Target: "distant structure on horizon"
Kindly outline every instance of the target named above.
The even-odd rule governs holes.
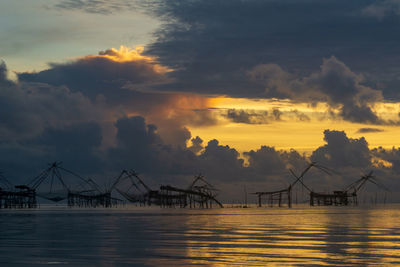
[[[161,185],[159,190],[151,190],[134,170],[122,170],[109,187],[102,189],[91,179],[86,179],[72,171],[63,167],[60,162],[53,162],[37,176],[25,184],[14,186],[0,173],[0,209],[13,209],[34,208],[38,206],[36,197],[40,197],[56,203],[67,199],[67,207],[77,207],[94,208],[98,207],[109,208],[125,203],[124,200],[112,196],[114,191],[130,202],[145,206],[155,205],[164,208],[197,208],[206,209],[216,207],[223,208],[223,204],[216,199],[219,190],[206,181],[204,176],[200,174],[194,177],[193,182],[186,188],[180,188],[169,185]],[[268,206],[292,207],[292,191],[295,185],[299,184],[309,192],[309,206],[339,206],[358,205],[358,192],[368,181],[383,190],[388,191],[386,187],[377,180],[372,171],[352,183],[343,190],[333,191],[333,193],[323,193],[315,192],[304,183],[304,175],[312,168],[316,168],[330,175],[335,172],[315,162],[311,162],[298,177],[294,171],[290,169],[291,174],[297,179],[287,187],[274,191],[261,191],[253,193],[258,196],[258,207],[262,207],[264,203]]]
[[[348,186],[344,190],[338,191],[333,191],[333,193],[319,193],[315,192],[306,185],[303,180],[305,174],[313,167],[314,167],[330,175],[333,171],[328,168],[318,164],[312,161],[298,177],[290,168],[290,171],[296,180],[286,188],[280,190],[259,192],[251,193],[258,196],[258,206],[262,208],[263,199],[267,205],[271,207],[275,205],[281,207],[286,204],[290,209],[292,206],[292,188],[299,182],[309,193],[309,202],[310,206],[339,206],[358,205],[358,192],[366,183],[368,181],[374,184],[379,188],[388,191],[388,189],[383,185],[372,175],[372,171],[365,175]]]
[[[128,201],[132,203],[137,203],[141,205],[157,205],[161,207],[202,208],[211,208],[214,206],[222,208],[224,207],[216,198],[218,190],[206,181],[202,175],[196,176],[194,180],[187,189],[183,189],[168,185],[164,185],[160,186],[160,190],[153,190],[148,187],[135,171],[131,170],[124,170],[116,177],[114,182],[107,188],[103,190],[91,179],[86,179],[72,171],[63,167],[60,162],[53,162],[37,176],[25,184],[14,186],[2,175],[0,175],[0,209],[37,208],[37,196],[56,203],[67,200],[67,207],[76,207],[93,208],[100,207],[107,208],[116,206],[124,203],[124,200],[112,196],[112,192],[116,191]]]
[[[138,203],[142,205],[159,205],[160,207],[201,208],[212,208],[213,204],[223,209],[223,206],[216,198],[218,190],[205,180],[204,175],[196,175],[194,181],[188,186],[190,187],[184,189],[168,185],[161,185],[159,190],[153,190],[148,187],[138,175],[135,171],[129,170],[131,171],[122,171],[113,186],[117,191],[129,201],[133,203]],[[125,181],[129,181],[130,184],[126,185],[127,189],[123,190],[119,189],[119,184]]]

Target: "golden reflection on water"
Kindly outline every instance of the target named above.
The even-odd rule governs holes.
[[[297,206],[292,209],[282,208],[215,209],[205,210],[142,208],[80,210],[68,209],[13,211],[3,210],[0,214],[0,266],[40,266],[51,263],[58,263],[70,266],[192,266],[196,265],[215,266],[372,266],[400,265],[400,204],[382,206],[360,207],[319,207]]]
[[[333,266],[344,265],[384,265],[400,263],[400,246],[399,209],[390,210],[377,208],[373,209],[359,208],[328,207],[324,208],[284,209],[227,209],[212,211],[216,214],[206,216],[190,216],[186,222],[185,240],[187,258],[191,259],[192,264],[206,264],[211,266],[240,265],[246,266],[251,265],[257,266],[270,265],[284,266],[291,265],[329,265]]]

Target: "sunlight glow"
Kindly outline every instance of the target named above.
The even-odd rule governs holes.
[[[371,148],[382,146],[388,148],[400,146],[400,129],[398,125],[400,106],[396,103],[377,103],[374,110],[380,118],[387,120],[388,124],[374,125],[345,121],[338,116],[339,110],[330,108],[326,103],[318,103],[314,105],[303,103],[296,103],[289,100],[271,99],[254,99],[215,97],[209,101],[209,108],[219,116],[219,124],[206,127],[190,126],[193,137],[198,135],[206,141],[217,138],[222,144],[231,146],[242,152],[252,149],[257,149],[262,145],[273,146],[277,149],[288,150],[292,148],[302,152],[310,153],[318,147],[324,144],[323,131],[327,129],[345,131],[349,138],[356,138],[365,137]],[[225,114],[229,109],[257,112],[264,112],[270,114],[275,109],[280,111],[282,116],[277,120],[267,116],[266,123],[258,124],[240,123],[229,120]],[[360,131],[360,129],[373,129],[370,131]]]
[[[136,46],[135,48],[131,48],[121,45],[119,49],[112,48],[101,52],[97,55],[90,55],[83,58],[94,58],[99,57],[106,58],[113,61],[118,62],[124,62],[137,61],[153,65],[155,71],[161,74],[164,74],[173,70],[167,67],[161,65],[156,62],[158,62],[156,57],[149,56],[143,55],[144,50],[144,46]]]

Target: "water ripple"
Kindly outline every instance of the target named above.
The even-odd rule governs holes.
[[[202,265],[213,266],[233,265],[238,266],[359,266],[400,264],[400,205],[387,205],[386,206],[337,208],[333,207],[298,207],[293,209],[263,208],[237,209],[191,210],[168,209],[127,207],[119,209],[105,210],[79,210],[54,207],[31,211],[0,211],[0,266],[39,266],[50,265],[73,266],[111,266],[130,265],[163,266],[169,265],[178,266]]]

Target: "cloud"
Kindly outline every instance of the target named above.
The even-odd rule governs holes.
[[[306,115],[307,114],[301,112],[297,110],[293,110],[289,113],[295,114],[294,115],[297,119],[297,120],[306,122],[309,121],[310,121],[310,117]]]
[[[144,118],[140,116],[132,116],[118,119],[115,124],[117,132],[116,137],[116,145],[107,149],[107,157],[108,167],[116,170],[126,168],[133,168],[142,173],[146,173],[162,179],[163,175],[166,176],[174,174],[185,175],[194,173],[193,167],[196,161],[196,155],[185,147],[173,146],[165,143],[163,139],[158,132],[157,127],[152,124],[148,124]],[[183,137],[186,141],[190,138],[190,134]]]
[[[82,123],[74,124],[60,128],[48,128],[44,130],[44,132],[34,139],[27,142],[32,142],[32,141],[36,144],[46,146],[51,146],[56,149],[63,150],[75,150],[73,149],[82,150],[90,149],[101,145],[101,139],[102,139],[100,126],[96,123],[92,122],[86,122]]]
[[[135,113],[141,115],[155,109],[156,104],[163,108],[169,106],[168,112],[172,112],[175,121],[181,121],[181,129],[186,126],[185,122],[193,125],[206,123],[215,124],[216,120],[207,108],[206,101],[207,97],[199,96],[205,92],[200,90],[195,93],[170,93],[178,89],[170,87],[176,85],[177,80],[176,73],[180,71],[159,63],[157,58],[143,54],[143,48],[129,49],[123,46],[119,49],[108,49],[94,56],[88,56],[63,64],[51,64],[49,69],[36,73],[18,73],[19,80],[23,82],[37,82],[49,84],[53,86],[66,86],[73,92],[80,92],[93,100],[103,97],[106,104],[113,106],[119,105],[128,114]],[[304,77],[289,73],[276,64],[261,64],[254,66],[247,71],[240,71],[245,78],[241,88],[246,88],[255,85],[260,89],[264,86],[264,93],[258,96],[266,98],[270,97],[289,98],[293,100],[311,103],[326,102],[332,107],[340,110],[340,115],[343,119],[353,122],[376,124],[390,123],[382,120],[374,113],[373,108],[374,104],[384,99],[381,91],[373,89],[363,84],[364,76],[355,73],[341,61],[334,56],[324,59],[319,71],[313,72],[309,75]],[[235,112],[228,112],[227,117],[237,122],[248,123],[265,123],[263,116]],[[178,102],[185,104],[185,98],[189,98],[197,104],[190,111],[176,108],[171,109],[171,103]],[[279,110],[273,110],[274,120],[280,120],[281,114]],[[153,121],[160,125],[160,129],[164,128],[161,121]],[[230,81],[233,85],[236,81]],[[231,95],[237,96],[235,92]]]
[[[155,33],[156,41],[149,45],[148,53],[158,57],[161,63],[176,70],[170,75],[176,79],[165,90],[173,89],[182,91],[199,92],[247,97],[283,97],[280,93],[272,89],[266,93],[263,86],[256,82],[248,82],[246,72],[255,66],[264,65],[274,77],[285,74],[281,70],[299,77],[307,77],[317,69],[322,58],[328,58],[332,55],[344,62],[356,73],[364,73],[365,84],[373,89],[378,83],[386,99],[399,99],[397,66],[399,50],[399,38],[393,37],[393,31],[399,27],[400,22],[396,20],[378,21],[372,17],[360,16],[360,10],[371,4],[380,5],[383,1],[374,3],[357,0],[349,2],[333,1],[318,2],[305,0],[297,1],[240,1],[242,0],[204,2],[205,1],[163,1],[159,4],[150,5],[149,9],[162,19],[165,24]],[[278,78],[275,82],[279,82],[287,79]],[[310,11],[313,15],[307,17]],[[273,84],[269,87],[278,86]]]
[[[367,17],[372,17],[377,19],[380,20],[384,19],[386,17],[395,16],[399,16],[400,14],[400,1],[396,0],[382,0],[384,1],[379,1],[369,5],[361,9],[361,14]]]
[[[102,130],[99,124],[92,122],[81,122],[54,128],[56,127],[47,128],[39,135],[25,141],[22,141],[21,144],[35,148],[37,150],[42,152],[41,157],[37,158],[36,161],[46,162],[61,161],[67,166],[72,166],[77,169],[79,169],[81,173],[90,174],[97,174],[103,169],[104,163],[99,150],[102,143]]]
[[[268,123],[268,113],[267,111],[263,111],[259,112],[246,110],[228,109],[226,113],[226,117],[230,120],[236,123],[255,124],[263,124]]]
[[[280,93],[287,96],[291,91],[291,81],[296,78],[289,73],[283,70],[279,65],[275,64],[259,64],[250,69],[246,74],[247,74],[250,80],[258,83],[266,85],[265,89],[266,93],[273,95],[279,95]]]
[[[261,146],[257,151],[252,150],[243,154],[248,158],[249,164],[249,168],[253,169],[257,172],[264,176],[271,175],[277,175],[286,176],[288,173],[287,166],[298,167],[302,164],[306,164],[306,159],[297,152],[293,150],[289,152],[280,151],[276,151],[274,147],[265,146]]]
[[[367,169],[371,167],[371,156],[368,144],[364,137],[357,139],[348,138],[344,131],[326,130],[324,132],[324,139],[327,144],[318,148],[311,154],[311,160],[318,162],[324,165],[337,170],[341,168],[350,167],[362,169]]]
[[[203,142],[203,141],[199,136],[195,136],[197,137],[191,139],[191,146],[190,146],[187,148],[193,152],[193,153],[197,154],[204,149]]]
[[[0,66],[0,108],[5,116],[0,122],[0,132],[2,139],[0,143],[0,167],[24,177],[38,171],[46,162],[58,159],[75,166],[78,171],[100,177],[107,173],[115,173],[124,168],[133,168],[154,180],[158,184],[168,181],[181,185],[187,177],[200,172],[206,174],[211,182],[226,184],[249,182],[278,186],[293,181],[286,168],[302,170],[309,160],[315,160],[330,167],[346,171],[354,178],[362,169],[377,168],[384,174],[396,169],[396,148],[389,152],[379,151],[373,154],[364,138],[351,139],[343,132],[328,130],[324,132],[326,144],[315,150],[310,158],[300,154],[296,151],[279,151],[267,146],[244,153],[247,163],[235,148],[227,146],[214,139],[204,145],[200,137],[191,139],[191,132],[184,126],[190,123],[201,125],[208,125],[216,121],[208,112],[208,99],[195,94],[185,94],[136,91],[125,87],[126,84],[153,84],[154,79],[139,81],[136,76],[116,72],[109,76],[100,76],[108,67],[133,61],[120,56],[115,50],[105,50],[103,55],[79,59],[68,64],[54,66],[49,69],[65,80],[65,85],[48,74],[41,76],[40,73],[21,75],[18,83],[7,80],[5,63]],[[379,99],[379,94],[361,83],[362,77],[333,57],[324,62],[320,71],[312,73],[304,78],[299,78],[294,74],[277,75],[288,80],[283,84],[288,86],[282,91],[279,82],[274,90],[283,95],[298,92],[298,99],[312,96],[316,99],[324,99],[333,105],[349,105],[341,94],[356,101],[357,107],[367,107]],[[110,125],[115,133],[109,146],[102,147],[104,136],[104,120]],[[372,166],[373,157],[379,157],[393,163],[392,168]],[[116,97],[113,102],[112,93],[105,91],[107,82],[116,86],[109,89],[119,92],[127,91],[127,97]],[[142,62],[150,72],[150,77],[158,72],[147,59],[135,59],[134,63]],[[101,81],[86,79],[78,80],[82,67],[89,77],[103,77]],[[341,87],[347,89],[339,94],[333,91],[338,87],[324,84],[333,79]],[[267,114],[276,120],[284,119],[285,113],[277,110]],[[87,66],[81,67],[87,63],[94,68],[92,74]],[[265,68],[259,68],[258,75],[262,75]],[[98,60],[99,67],[93,63],[92,59]],[[274,66],[278,73],[285,71]],[[315,179],[310,182],[316,184],[321,181]],[[256,77],[269,79],[269,75]],[[340,182],[332,179],[334,185]],[[192,145],[185,146],[190,140]],[[305,85],[314,88],[309,90]]]
[[[63,0],[53,6],[58,9],[73,10],[77,10],[88,13],[92,13],[96,14],[107,15],[124,11],[129,10],[136,9],[138,4],[136,1],[122,0],[106,0],[108,1],[102,0]]]
[[[345,64],[334,57],[328,59],[324,59],[320,72],[312,74],[304,80],[304,86],[311,89],[317,90],[328,97],[327,102],[334,106],[339,104],[343,105],[342,106],[340,115],[345,119],[351,121],[356,122],[379,123],[379,119],[376,114],[372,111],[371,106],[375,103],[383,100],[382,92],[362,85],[363,77],[351,71]]]
[[[257,65],[248,72],[249,78],[265,84],[267,92],[273,91],[278,92],[295,101],[316,103],[317,102],[326,102],[333,108],[339,108],[340,112],[339,115],[344,119],[353,122],[377,124],[387,123],[380,119],[372,109],[375,103],[383,101],[383,97],[381,91],[373,89],[362,84],[364,76],[354,73],[348,66],[333,56],[327,59],[324,59],[319,71],[313,72],[309,76],[300,78],[286,72],[276,65]]]
[[[98,122],[102,122],[104,114],[96,104],[79,92],[71,92],[66,86],[56,86],[40,83],[14,82],[7,79],[6,67],[4,63],[0,65],[0,111],[1,115],[0,124],[0,168],[15,177],[30,177],[47,163],[51,161],[62,159],[68,163],[72,163],[85,171],[98,169],[99,156],[97,152],[102,142],[102,133]]]
[[[345,173],[346,179],[330,178],[321,179],[321,173],[310,173],[306,179],[308,184],[318,188],[318,184],[327,182],[334,188],[352,181],[358,176],[361,170],[376,169],[380,176],[391,177],[390,171],[397,171],[398,150],[369,150],[365,138],[355,139],[348,138],[344,132],[327,130],[324,132],[326,144],[315,150],[310,158],[295,151],[278,151],[271,147],[265,146],[244,153],[247,163],[241,157],[240,153],[234,148],[220,144],[218,140],[211,140],[205,146],[201,137],[191,138],[190,132],[180,137],[186,141],[192,141],[190,146],[174,146],[167,144],[159,133],[156,125],[149,123],[141,116],[126,116],[118,119],[115,123],[115,144],[106,148],[101,147],[103,130],[99,123],[87,121],[47,127],[36,136],[18,141],[0,143],[0,167],[12,176],[29,177],[40,170],[47,162],[57,160],[63,161],[65,166],[73,166],[73,169],[82,174],[97,178],[103,177],[100,183],[122,169],[134,168],[155,185],[169,183],[175,185],[184,186],[195,173],[203,173],[211,183],[220,185],[224,196],[223,189],[238,183],[248,183],[250,189],[257,184],[257,189],[264,188],[268,190],[278,189],[293,182],[293,178],[288,171],[288,167],[300,173],[307,165],[309,160],[315,160],[322,164]],[[393,167],[371,165],[375,157],[390,162]],[[232,196],[238,192],[227,192],[225,196]],[[390,180],[395,186],[397,180]]]
[[[7,78],[7,73],[8,71],[6,65],[4,61],[1,61],[0,66],[0,84],[4,86],[5,83],[10,83],[10,82]]]
[[[28,138],[40,133],[44,128],[49,127],[76,122],[96,119],[100,115],[92,102],[80,93],[73,93],[68,88],[61,86],[50,86],[46,84],[35,83],[31,84],[21,83],[16,83],[3,79],[0,83],[0,108],[2,116],[0,123],[0,135],[3,141],[17,140],[21,138]]]
[[[228,146],[220,145],[218,140],[214,139],[214,140],[209,141],[203,152],[198,156],[199,169],[213,180],[218,180],[228,182],[231,180],[242,180],[246,177],[243,176],[244,172],[243,168],[244,160],[239,157],[239,152],[233,148],[231,148]]]
[[[385,131],[383,129],[375,128],[371,128],[365,127],[367,128],[361,128],[357,130],[357,133],[372,133],[381,132]]]
[[[384,169],[389,168],[394,171],[397,175],[400,173],[400,148],[385,149],[381,147],[377,148],[375,148],[371,151],[373,156],[374,156],[377,161],[378,164],[377,164],[380,169]]]
[[[297,110],[281,111],[281,110],[277,108],[273,108],[269,110],[261,110],[239,109],[229,109],[223,112],[222,111],[222,116],[233,122],[237,123],[250,124],[267,124],[274,121],[281,121],[294,120],[307,122],[305,121],[310,121],[310,119],[306,114],[301,112]]]
[[[122,46],[118,49],[109,49],[99,52],[99,55],[91,55],[73,60],[67,63],[57,64],[51,64],[49,69],[35,73],[18,73],[20,83],[37,83],[46,84],[53,87],[58,86],[64,86],[73,92],[81,94],[100,106],[104,114],[109,120],[128,115],[138,115],[145,116],[150,121],[158,125],[160,133],[166,142],[181,146],[185,144],[185,139],[188,134],[186,127],[193,125],[211,125],[217,123],[217,119],[208,108],[209,104],[209,97],[191,93],[156,92],[153,88],[155,84],[167,83],[170,79],[165,75],[172,70],[159,64],[154,57],[143,55],[143,46],[132,49]]]
[[[123,102],[124,99],[133,97],[135,93],[130,90],[140,90],[145,86],[149,86],[158,83],[162,83],[166,81],[164,74],[169,70],[155,63],[153,58],[141,55],[142,48],[137,48],[132,50],[122,46],[120,50],[110,49],[102,52],[98,55],[82,57],[67,63],[51,63],[49,69],[43,71],[30,73],[26,72],[18,74],[18,79],[23,82],[37,82],[50,84],[56,86],[66,86],[73,92],[80,92],[94,100],[99,95],[105,96],[108,102]]]
[[[118,130],[117,137],[118,145],[124,147],[128,149],[137,148],[139,151],[142,147],[146,147],[150,145],[156,145],[161,143],[161,137],[156,133],[157,127],[151,124],[147,125],[145,123],[145,118],[138,116],[128,118],[122,118],[117,121],[115,125]]]

